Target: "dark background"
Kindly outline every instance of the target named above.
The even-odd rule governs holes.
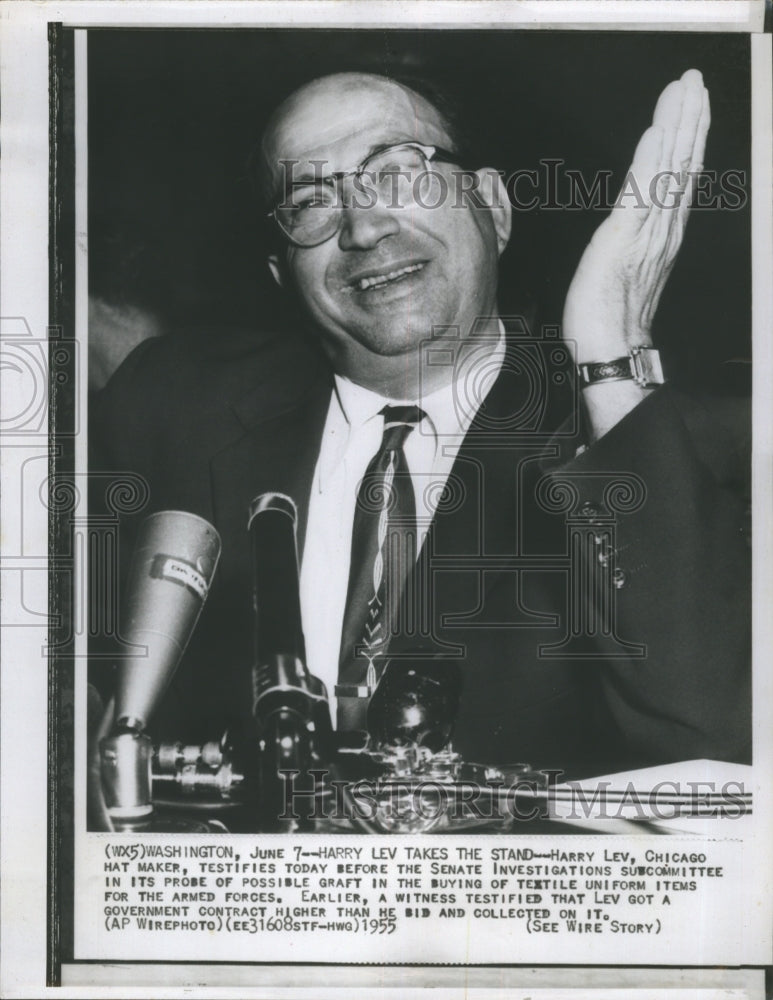
[[[507,171],[538,168],[540,158],[559,157],[590,181],[597,170],[613,170],[612,195],[616,192],[662,88],[689,67],[701,68],[711,95],[713,122],[706,155],[706,169],[745,171],[749,191],[750,119],[749,39],[745,36],[705,34],[480,31],[314,30],[94,30],[89,32],[89,230],[91,291],[113,302],[144,306],[160,314],[170,330],[201,326],[298,327],[298,322],[271,281],[264,263],[267,234],[248,171],[249,155],[273,106],[292,89],[315,76],[344,69],[423,73],[455,91],[474,122],[485,161]],[[654,335],[672,372],[687,383],[709,380],[720,361],[750,357],[750,229],[748,204],[743,210],[694,210],[683,249],[661,303]],[[539,209],[515,214],[513,240],[502,261],[502,311],[524,313],[532,323],[560,323],[563,298],[582,251],[604,212]]]

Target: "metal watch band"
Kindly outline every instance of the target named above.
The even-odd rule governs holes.
[[[632,380],[642,387],[663,384],[665,380],[662,368],[659,351],[653,348],[643,347],[635,347],[630,351],[628,356],[608,361],[584,363],[577,366],[578,375],[583,388],[596,383],[623,380]]]

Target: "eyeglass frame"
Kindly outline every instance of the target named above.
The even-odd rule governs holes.
[[[390,151],[407,147],[418,150],[426,162],[426,172],[430,173],[429,167],[434,161],[461,165],[459,154],[438,146],[409,141],[386,145],[372,151],[355,167],[347,170],[336,171],[324,177],[309,182],[310,187],[316,184],[338,185],[348,177],[362,177],[365,173],[369,161]],[[293,238],[284,227],[277,216],[278,204],[267,214],[267,218],[272,219],[289,243],[300,248],[309,249],[321,245],[340,231],[343,218],[342,206],[336,206],[338,225],[327,235],[314,243],[302,243]],[[286,191],[285,196],[290,192]]]

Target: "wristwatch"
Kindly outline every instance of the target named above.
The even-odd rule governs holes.
[[[628,356],[608,361],[584,363],[577,366],[578,377],[583,388],[602,382],[625,380],[632,380],[642,387],[661,384],[665,382],[658,349],[647,347],[634,347],[629,352]]]

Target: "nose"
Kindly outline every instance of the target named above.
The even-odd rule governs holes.
[[[339,247],[343,250],[354,250],[373,249],[384,237],[398,234],[400,226],[394,212],[380,202],[372,205],[351,203],[343,207],[343,217],[339,237]]]

